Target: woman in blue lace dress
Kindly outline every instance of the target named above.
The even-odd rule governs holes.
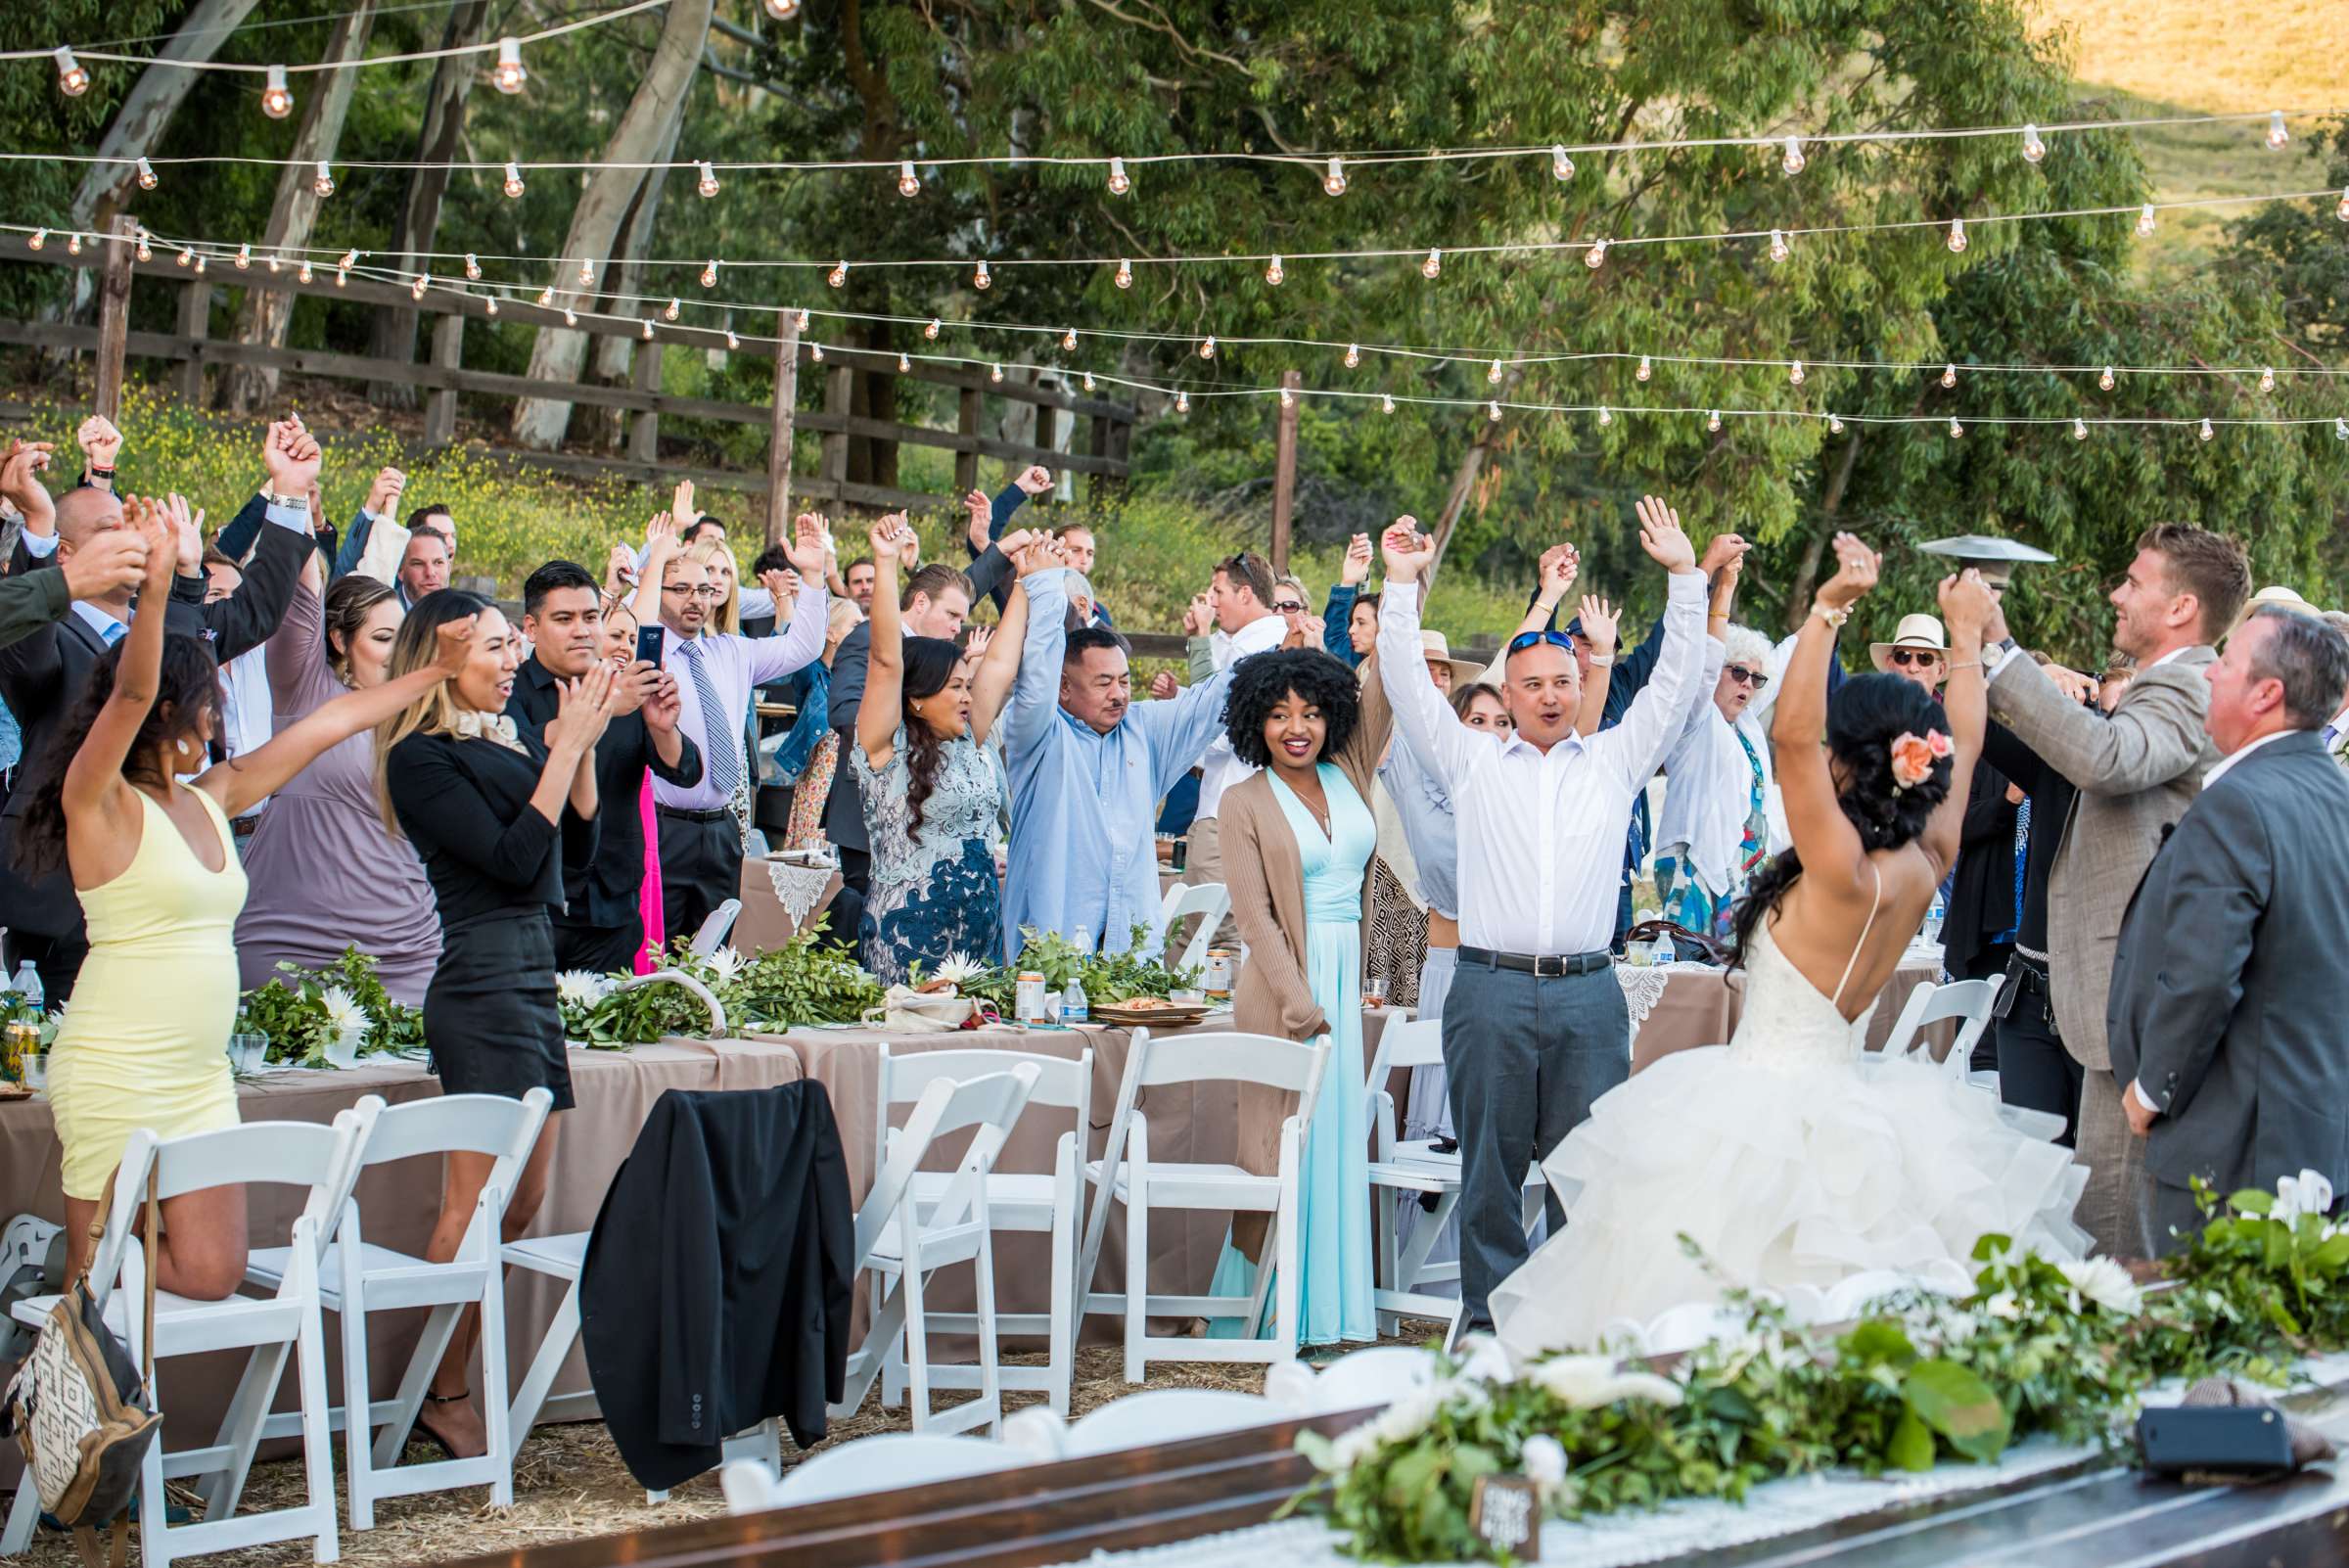
[[[901,512],[882,519],[869,531],[877,576],[872,605],[870,656],[854,749],[848,760],[859,787],[871,851],[870,886],[858,933],[863,964],[886,985],[905,981],[915,963],[932,972],[948,954],[989,955],[1001,949],[1000,893],[990,843],[1004,797],[1002,777],[982,747],[1011,688],[1025,635],[1026,596],[1015,586],[988,652],[974,663],[950,640],[903,636],[898,600],[898,568],[913,543],[912,531]]]

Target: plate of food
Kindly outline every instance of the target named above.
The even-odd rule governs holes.
[[[1187,1002],[1178,1003],[1165,998],[1142,996],[1116,1002],[1099,1003],[1090,1008],[1092,1020],[1118,1025],[1159,1028],[1186,1027],[1198,1023],[1207,1016],[1206,1006]]]

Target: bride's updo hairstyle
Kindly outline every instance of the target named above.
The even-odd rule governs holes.
[[[1849,679],[1830,702],[1824,741],[1845,777],[1837,802],[1867,852],[1900,848],[1920,836],[1933,811],[1947,799],[1952,786],[1953,762],[1949,756],[1934,757],[1921,782],[1898,789],[1893,768],[1895,743],[1903,737],[1949,732],[1944,708],[1914,682],[1895,674],[1871,673]],[[1757,928],[1774,910],[1803,871],[1798,855],[1791,847],[1758,871],[1735,911],[1733,926],[1740,962]]]

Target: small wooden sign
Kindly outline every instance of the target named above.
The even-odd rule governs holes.
[[[1542,1518],[1538,1488],[1532,1480],[1521,1476],[1484,1476],[1477,1480],[1471,1501],[1469,1522],[1472,1532],[1496,1550],[1522,1562],[1539,1561]]]

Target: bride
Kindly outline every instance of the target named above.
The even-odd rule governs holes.
[[[1849,534],[1836,537],[1839,573],[1820,589],[1782,676],[1772,740],[1794,847],[1756,877],[1735,920],[1747,987],[1744,1016],[1729,1044],[1669,1054],[1604,1096],[1543,1164],[1568,1222],[1493,1293],[1497,1332],[1513,1355],[1598,1344],[1610,1322],[1648,1319],[1681,1303],[1715,1300],[1725,1287],[1826,1286],[1865,1268],[1967,1273],[1977,1238],[1997,1231],[2058,1258],[2084,1255],[2090,1240],[2069,1219],[2088,1173],[2055,1144],[2060,1119],[2006,1107],[1925,1061],[1864,1052],[1867,1020],[1958,851],[1966,786],[1984,732],[1986,702],[1978,640],[1990,594],[1973,572],[1943,581],[1939,594],[1952,639],[1948,710],[1901,676],[1869,674],[1846,682],[1828,712],[1822,695],[1835,630],[1877,577],[1880,559]]]

